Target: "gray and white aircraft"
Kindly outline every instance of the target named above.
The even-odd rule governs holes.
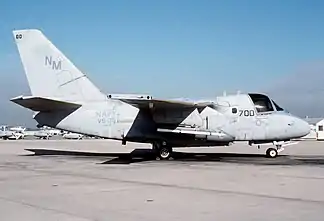
[[[76,133],[104,138],[120,140],[124,146],[127,141],[145,143],[151,143],[153,148],[160,159],[168,159],[172,154],[172,147],[217,146],[225,146],[237,141],[247,141],[251,144],[274,143],[274,147],[268,148],[265,154],[269,157],[275,157],[283,148],[280,142],[302,137],[310,133],[310,128],[307,122],[287,112],[266,95],[257,93],[240,94],[216,97],[214,100],[196,101],[154,99],[150,96],[142,95],[108,95],[103,93],[60,51],[52,44],[40,30],[27,29],[25,30],[14,30],[13,34],[27,78],[31,92],[31,96],[21,96],[11,99],[12,102],[34,111],[34,119],[42,126],[47,126]]]

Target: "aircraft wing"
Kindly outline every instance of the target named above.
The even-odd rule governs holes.
[[[119,100],[132,105],[140,109],[184,109],[199,108],[203,108],[211,105],[215,104],[211,102],[200,102],[186,101],[178,100],[150,99],[141,99],[123,98],[119,98]]]

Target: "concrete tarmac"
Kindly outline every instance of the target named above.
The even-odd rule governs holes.
[[[229,147],[176,149],[175,158],[168,161],[156,161],[148,145],[130,143],[123,147],[119,142],[105,140],[20,140],[16,141],[0,141],[0,220],[58,220],[62,221],[113,220],[201,220],[324,220],[324,143],[313,141],[302,141],[297,144],[289,146],[275,159],[269,159],[264,156],[266,147],[256,148],[241,144],[237,144]]]

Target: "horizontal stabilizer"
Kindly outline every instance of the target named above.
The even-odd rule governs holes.
[[[47,112],[60,110],[75,109],[76,109],[82,106],[79,104],[63,101],[52,99],[40,97],[28,96],[29,97],[18,96],[20,97],[13,98],[9,101],[11,101],[26,108],[36,111]]]

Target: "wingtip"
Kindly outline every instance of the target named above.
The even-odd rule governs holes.
[[[14,101],[20,99],[24,98],[22,97],[24,96],[20,95],[12,98],[10,98],[10,101]]]
[[[28,95],[30,96],[26,95],[28,96],[20,95],[15,97],[14,97],[9,100],[12,102],[14,102],[20,100],[28,99],[32,97],[34,96],[32,96]]]

